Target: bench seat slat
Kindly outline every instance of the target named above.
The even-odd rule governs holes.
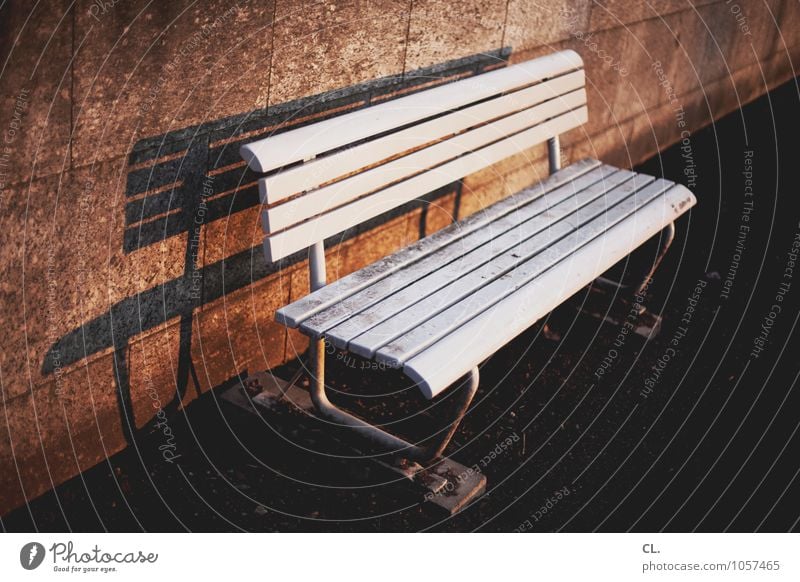
[[[306,191],[397,155],[450,135],[458,133],[486,121],[509,115],[583,88],[585,83],[584,70],[579,70],[518,91],[470,106],[436,118],[307,162],[301,165],[291,167],[262,179],[260,184],[261,202],[267,204],[274,204],[295,194]],[[441,106],[434,102],[427,102],[424,106],[436,114]]]
[[[600,236],[613,225],[625,222],[627,218],[632,218],[627,225],[633,233],[637,230],[636,212],[655,200],[663,197],[663,193],[672,187],[672,183],[664,180],[657,180],[624,200],[571,234],[557,241],[545,250],[519,266],[505,276],[490,282],[462,301],[438,313],[412,330],[378,350],[376,357],[379,361],[394,366],[401,365],[443,337],[513,293],[543,273],[557,265],[571,254]],[[605,254],[600,249],[596,257],[601,257]],[[661,205],[661,212],[668,210]]]
[[[544,121],[583,106],[586,102],[586,93],[583,88],[573,92],[457,135],[329,185],[317,189],[264,211],[263,229],[268,233],[279,231],[336,208],[370,193],[420,173],[436,167],[448,161],[535,126]]]
[[[611,227],[564,259],[557,268],[548,270],[510,295],[461,325],[404,363],[404,373],[417,382],[424,395],[431,399],[456,381],[472,366],[477,365],[563,302],[563,298],[571,296],[628,254],[631,250],[659,232],[665,225],[674,220],[695,203],[694,195],[683,186],[673,186],[660,197],[638,210],[634,216]]]
[[[566,216],[582,204],[602,196],[605,191],[633,177],[634,173],[607,166],[601,166],[566,185],[532,199],[530,203],[486,225],[480,230],[465,237],[386,279],[367,288],[301,324],[302,332],[318,337],[324,334],[332,340],[337,347],[350,349],[369,358],[373,353],[364,349],[364,336],[353,346],[351,340],[386,319],[419,301],[425,300],[437,290],[454,282],[461,276],[507,253],[522,255],[520,248],[532,237],[546,228],[559,216]]]
[[[362,269],[333,282],[311,294],[279,309],[276,313],[276,320],[284,325],[294,328],[323,310],[333,306],[365,288],[378,282],[398,271],[425,258],[439,249],[479,230],[489,223],[529,203],[531,199],[541,196],[600,167],[602,163],[593,159],[584,159],[573,164],[520,193],[506,198],[464,219]]]
[[[512,270],[519,268],[559,240],[595,218],[604,214],[609,206],[616,204],[631,195],[634,189],[643,187],[653,179],[640,176],[634,180],[631,173],[621,172],[622,185],[604,192],[604,183],[578,194],[568,202],[555,207],[525,226],[532,236],[483,262],[479,267],[466,273],[461,269],[438,269],[429,276],[363,313],[326,333],[326,337],[346,340],[350,350],[370,359],[384,345],[423,324],[429,319],[484,287],[492,281],[508,276]],[[382,322],[370,328],[366,322],[384,317]],[[517,238],[523,238],[518,231]]]
[[[584,106],[465,155],[364,198],[359,199],[317,217],[265,238],[264,247],[268,261],[273,262],[308,246],[308,241],[328,238],[355,224],[364,222],[398,206],[460,179],[464,176],[487,167],[503,159],[586,122],[588,118],[588,112]]]

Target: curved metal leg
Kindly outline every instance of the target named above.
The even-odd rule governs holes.
[[[430,458],[435,458],[441,456],[454,435],[457,429],[464,417],[477,391],[479,384],[479,372],[477,367],[474,367],[467,376],[467,380],[466,385],[462,386],[452,405],[452,421],[448,429],[439,439],[435,440],[425,448]]]
[[[328,398],[325,389],[325,339],[311,341],[309,353],[314,372],[310,385],[310,394],[313,405],[321,416],[341,425],[353,428],[356,432],[389,452],[414,461],[427,462],[440,456],[448,445],[465,414],[477,390],[479,380],[478,367],[474,368],[469,374],[469,381],[460,396],[455,399],[453,412],[454,418],[442,436],[432,440],[431,444],[423,447],[409,443],[337,407]],[[312,291],[322,288],[326,283],[326,268],[323,242],[318,242],[309,248],[310,284]],[[302,369],[302,365],[290,384],[296,382]]]
[[[647,273],[637,282],[635,287],[631,290],[631,296],[634,297],[642,293],[647,286],[674,239],[675,235],[675,229],[674,222],[670,222],[660,233],[660,245],[656,257]],[[609,279],[605,277],[598,277],[595,281],[602,286],[611,287],[621,290],[625,290],[630,289],[633,285]]]
[[[478,368],[471,370],[469,382],[462,394],[455,402],[454,419],[443,435],[426,446],[413,445],[339,408],[330,402],[325,391],[324,373],[325,369],[325,352],[324,339],[312,343],[312,360],[315,366],[310,393],[315,409],[324,417],[338,424],[352,428],[359,434],[388,452],[414,461],[427,462],[440,456],[452,438],[473,398],[478,386]]]
[[[646,288],[659,265],[674,240],[675,234],[675,229],[674,222],[670,222],[661,232],[659,249],[650,269],[635,289],[633,293],[634,296],[639,295]]]

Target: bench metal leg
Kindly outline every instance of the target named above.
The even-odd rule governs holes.
[[[548,152],[548,160],[549,174],[552,175],[561,169],[560,137],[557,135],[547,140]],[[561,335],[551,329],[549,324],[545,322],[542,327],[543,334],[546,339],[553,341],[560,341]]]
[[[633,298],[642,293],[649,283],[673,241],[675,236],[675,229],[674,222],[671,222],[661,231],[659,248],[656,256],[647,273],[636,283],[631,292]],[[603,286],[616,288],[622,290],[630,289],[632,285],[609,279],[605,277],[598,277],[595,281]]]
[[[474,367],[466,377],[467,381],[460,389],[460,393],[455,396],[452,404],[451,417],[453,419],[449,427],[439,439],[428,445],[427,450],[430,458],[436,458],[441,456],[454,435],[465,415],[477,391],[479,384],[479,372],[477,367]]]
[[[312,343],[314,370],[310,392],[312,403],[321,416],[338,424],[353,428],[359,434],[388,452],[413,461],[425,462],[433,460],[441,456],[453,436],[465,414],[477,390],[479,379],[478,368],[473,369],[469,375],[469,381],[454,402],[453,419],[446,431],[429,445],[425,446],[414,445],[379,428],[339,408],[330,402],[325,391],[325,340],[318,340]]]
[[[560,146],[560,141],[559,136],[555,136],[547,140],[548,147],[549,173],[552,175],[561,169]]]
[[[652,278],[655,272],[672,243],[675,236],[675,229],[674,222],[671,222],[661,231],[659,249],[650,269],[634,290],[633,296],[641,294],[647,286]]]
[[[426,462],[441,456],[461,422],[478,388],[479,378],[478,367],[474,368],[469,374],[469,382],[460,395],[454,401],[453,420],[442,436],[434,440],[427,446],[414,445],[362,420],[332,404],[328,398],[325,389],[325,339],[310,342],[310,359],[313,366],[313,371],[310,386],[310,395],[314,407],[321,416],[338,424],[353,428],[358,433],[387,451],[414,461]],[[326,268],[323,242],[319,242],[309,248],[310,286],[312,291],[322,288],[326,283]],[[295,376],[289,386],[298,380]]]
[[[446,515],[454,515],[485,492],[487,479],[485,475],[444,456],[433,458],[431,462],[420,463],[406,457],[376,455],[368,459],[383,470],[387,470],[401,481],[409,481],[425,503],[426,513],[433,510],[438,517],[440,510]],[[288,385],[268,371],[249,374],[247,378],[223,391],[222,398],[250,413],[254,413],[263,418],[270,414],[269,424],[274,427],[294,429],[300,427],[306,430],[310,428],[296,413],[301,412],[312,418],[322,418],[315,406],[307,389]],[[363,454],[362,448],[338,431],[330,433],[330,438],[353,448],[356,453]],[[461,404],[467,394],[452,394],[454,402],[457,398]],[[426,447],[430,454],[435,453],[434,447]],[[456,403],[448,401],[442,405],[450,405]],[[443,439],[449,440],[449,433]]]

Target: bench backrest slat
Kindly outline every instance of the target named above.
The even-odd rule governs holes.
[[[330,150],[412,123],[439,113],[447,111],[532,83],[583,67],[581,57],[572,50],[557,53],[417,93],[319,122],[244,145],[239,151],[252,170],[262,173],[313,157]],[[452,91],[457,85],[460,90]]]
[[[260,140],[242,147],[241,153],[255,171],[273,172],[260,180],[259,187],[264,209],[265,253],[272,262],[341,232],[586,122],[587,118],[585,82],[581,59],[574,51],[565,51],[427,90]]]
[[[265,178],[261,182],[261,203],[274,204],[293,195],[313,188],[347,174],[391,158],[399,152],[415,149],[435,140],[464,131],[485,121],[502,117],[583,88],[585,84],[584,71],[579,70],[554,79],[544,84],[540,83],[533,86],[461,109],[360,144],[279,172]]]
[[[309,241],[320,241],[335,235],[354,225],[364,222],[436,189],[458,180],[462,177],[491,165],[539,143],[552,136],[582,124],[588,120],[587,108],[568,113],[477,151],[460,157],[439,167],[384,189],[376,195],[365,197],[282,231],[265,237],[265,250],[268,260],[275,261],[308,246]]]
[[[264,231],[273,233],[333,209],[369,193],[374,192],[424,171],[433,169],[466,153],[473,152],[487,145],[498,141],[553,118],[581,107],[586,104],[586,94],[582,88],[563,97],[554,99],[491,123],[465,132],[387,163],[356,174],[292,199],[267,211]]]

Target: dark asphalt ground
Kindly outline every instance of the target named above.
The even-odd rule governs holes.
[[[676,241],[649,288],[648,307],[664,316],[662,332],[649,342],[635,335],[618,342],[619,326],[609,325],[564,306],[552,315],[552,328],[563,336],[559,343],[545,338],[538,324],[482,366],[482,387],[450,451],[464,465],[478,464],[489,480],[489,493],[455,517],[442,521],[425,510],[411,489],[369,463],[342,459],[351,452],[331,442],[325,431],[278,417],[266,423],[208,394],[171,419],[180,458],[173,465],[162,461],[160,434],[141,435],[132,447],[1,519],[5,531],[182,531],[417,531],[512,531],[527,521],[532,531],[797,531],[800,517],[800,395],[796,386],[800,365],[797,325],[800,300],[800,263],[788,279],[792,242],[800,233],[800,203],[797,137],[800,106],[794,81],[690,137],[691,161],[678,144],[638,169],[687,184],[693,163],[698,204],[679,224]],[[330,376],[349,404],[385,420],[409,414],[424,402],[358,396],[375,384],[390,391],[408,382],[387,370],[364,373],[334,361]],[[745,197],[746,169],[752,169],[753,197]],[[484,463],[498,443],[508,440],[512,444]],[[411,431],[425,426],[422,420],[399,426]],[[609,368],[599,381],[594,373],[604,362]]]

